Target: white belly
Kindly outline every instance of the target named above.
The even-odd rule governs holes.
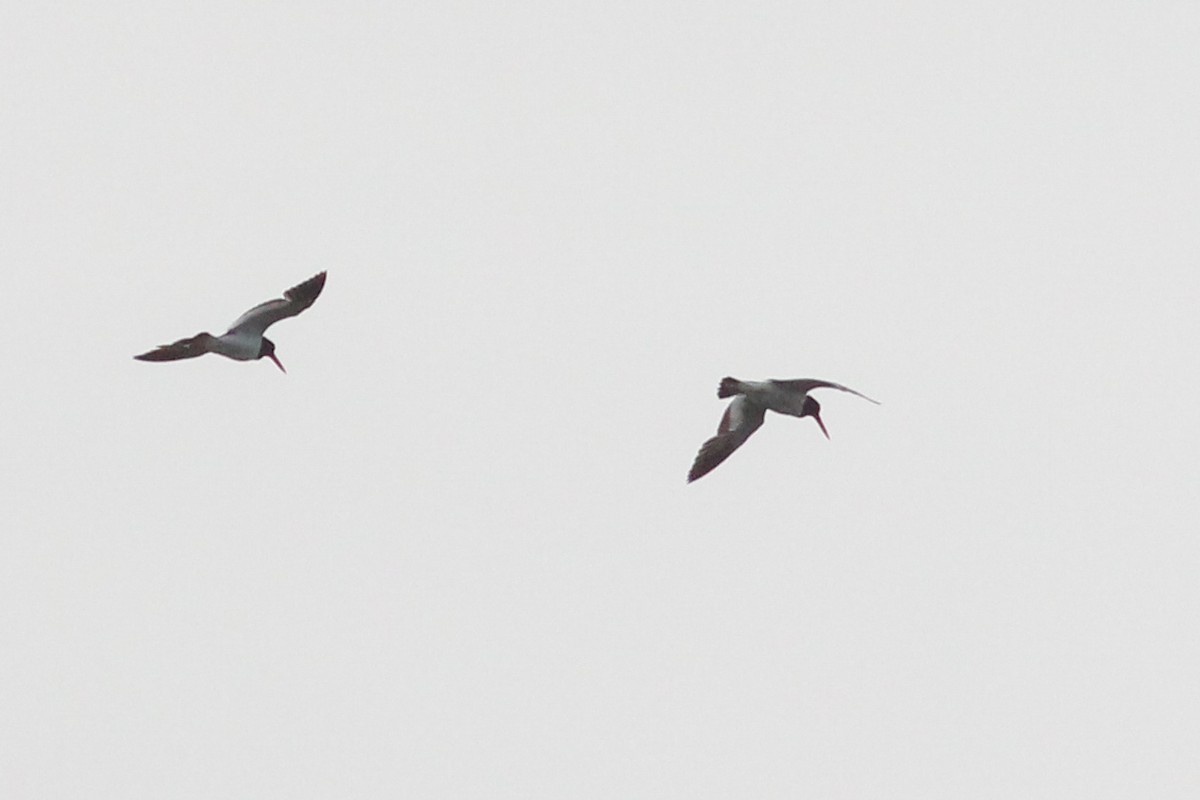
[[[226,334],[216,338],[211,351],[232,359],[242,361],[254,360],[258,358],[262,347],[262,338],[258,336],[249,336],[242,334]]]
[[[766,382],[742,382],[749,391],[746,392],[755,402],[767,409],[784,415],[800,416],[802,412],[806,395],[786,390],[767,380]]]

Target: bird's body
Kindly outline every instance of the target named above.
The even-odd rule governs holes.
[[[145,361],[170,361],[197,357],[211,352],[235,360],[246,361],[269,357],[282,370],[286,372],[276,356],[274,343],[263,335],[269,326],[281,320],[298,314],[313,304],[323,289],[327,273],[323,272],[286,291],[284,297],[262,303],[249,310],[236,320],[224,335],[214,336],[206,332],[165,345],[133,358]]]
[[[255,360],[260,357],[263,338],[261,334],[256,335],[250,332],[233,329],[220,337],[212,337],[211,352],[239,361]]]
[[[723,415],[716,435],[703,444],[689,473],[687,481],[691,482],[705,475],[725,460],[749,438],[763,423],[767,411],[798,417],[812,416],[828,439],[828,433],[820,417],[820,405],[808,394],[815,388],[831,388],[854,394],[875,403],[871,398],[839,384],[816,379],[742,381],[726,376],[721,382],[717,393],[720,398],[733,398]]]

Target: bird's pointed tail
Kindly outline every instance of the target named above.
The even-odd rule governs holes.
[[[726,377],[721,380],[717,394],[719,398],[726,398],[742,394],[741,383],[739,380],[732,377]]]

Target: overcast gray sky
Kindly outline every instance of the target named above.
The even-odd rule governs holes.
[[[1200,8],[1191,3],[480,3],[13,4],[0,15],[0,248],[5,381],[0,466],[0,795],[15,798],[931,798],[1194,797],[1200,782],[1200,537],[1197,312],[1200,302]],[[686,470],[723,411],[714,391],[721,376],[834,379],[882,401],[820,393],[831,442],[810,421],[776,417],[714,473],[687,486]],[[323,269],[330,277],[317,304],[270,331],[289,375],[265,361],[134,362],[132,354],[205,329],[219,334],[239,313]]]

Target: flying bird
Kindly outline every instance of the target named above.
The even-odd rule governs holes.
[[[829,435],[820,416],[820,404],[808,394],[814,389],[829,388],[851,393],[877,404],[878,402],[854,390],[839,384],[817,379],[741,381],[731,377],[721,379],[718,391],[718,398],[733,397],[722,417],[717,434],[703,444],[688,474],[689,483],[705,475],[719,465],[744,443],[763,423],[766,411],[799,417],[812,416],[828,439]]]
[[[323,290],[327,272],[323,271],[311,278],[287,290],[282,297],[262,303],[246,312],[234,322],[225,334],[217,336],[204,332],[135,356],[138,361],[170,361],[197,357],[210,352],[241,361],[257,360],[267,356],[286,374],[286,370],[275,355],[275,344],[263,335],[266,329],[280,320],[295,316],[313,304]]]

